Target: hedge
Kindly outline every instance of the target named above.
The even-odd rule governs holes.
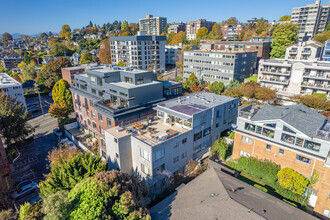
[[[268,191],[266,188],[257,184],[252,185],[256,188],[257,188],[267,193]]]

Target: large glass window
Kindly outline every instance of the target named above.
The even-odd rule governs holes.
[[[249,131],[255,132],[255,130],[256,126],[252,124],[248,123],[245,123],[245,129]]]
[[[130,77],[124,77],[125,82],[128,83],[133,83],[133,79]]]
[[[252,139],[244,136],[242,136],[241,139],[241,141],[249,144],[252,144]]]
[[[276,127],[276,123],[271,123],[269,124],[264,124],[264,126],[266,126],[274,128]]]
[[[149,161],[151,160],[151,156],[149,152],[141,148],[140,149],[140,156],[145,159]]]
[[[165,149],[163,148],[153,153],[153,161],[156,161],[164,157],[165,155]]]
[[[298,160],[305,163],[310,164],[311,163],[311,159],[301,156],[297,154],[296,156],[296,160]]]
[[[211,127],[207,127],[209,128],[204,129],[204,137],[210,134],[211,132]]]
[[[282,132],[281,141],[291,144],[294,144],[295,142],[295,136],[290,135],[283,133]]]
[[[268,129],[267,128],[263,128],[262,135],[263,135],[270,138],[274,138],[274,130]]]
[[[284,131],[295,134],[297,133],[295,132],[289,128],[285,126],[283,126],[283,131]]]
[[[156,175],[163,172],[165,169],[165,164],[161,164],[161,165],[157,167],[153,170],[153,174]]]
[[[295,145],[298,146],[302,147],[303,145],[303,143],[304,139],[300,138],[297,137],[296,140]]]
[[[195,133],[194,136],[194,141],[196,141],[200,139],[201,137],[202,139],[202,131]]]
[[[137,84],[143,84],[144,82],[144,78],[142,77],[137,79]]]
[[[261,134],[262,130],[262,127],[258,126],[256,126],[256,132],[257,134]]]
[[[306,140],[303,146],[304,148],[309,149],[314,151],[319,152],[321,145],[318,143],[313,142],[309,141]]]

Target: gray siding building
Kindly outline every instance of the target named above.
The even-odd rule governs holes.
[[[144,31],[148,34],[146,35],[159,35],[163,32],[165,27],[167,24],[167,18],[165,17],[153,17],[153,15],[146,15],[146,18],[140,19],[139,22],[140,31]]]
[[[220,81],[227,85],[231,81],[237,80],[243,82],[245,78],[247,78],[256,72],[256,68],[257,56],[257,52],[224,51],[214,50],[196,50],[192,51],[184,51],[184,61],[183,76],[186,80],[191,73],[195,73],[200,80],[208,82]]]
[[[110,41],[111,57],[113,64],[117,64],[121,61],[125,63],[129,67],[137,68],[142,70],[151,69],[156,72],[161,72],[165,71],[165,44],[166,36],[148,36],[143,32],[139,32],[137,36],[130,36],[110,37]]]

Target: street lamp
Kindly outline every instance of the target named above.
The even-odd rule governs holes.
[[[38,96],[41,109],[43,117],[44,117],[44,113],[42,104],[39,90],[39,85],[36,83],[34,84],[36,89],[38,93]]]

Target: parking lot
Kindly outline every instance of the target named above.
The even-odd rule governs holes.
[[[44,112],[44,114],[48,113],[49,107],[53,102],[52,97],[49,96],[49,94],[44,94],[40,96],[41,104],[42,108],[41,110],[39,98],[38,96],[30,97],[26,98],[26,104],[29,105],[33,105],[33,104],[37,106],[38,109],[39,110],[32,113],[32,117],[30,118],[35,118],[42,115],[42,112]]]
[[[48,153],[54,148],[58,146],[58,140],[56,136],[52,130],[58,126],[57,120],[53,118],[48,113],[43,115],[38,116],[34,116],[29,122],[32,126],[39,126],[34,133],[34,139],[27,142],[18,147],[19,156],[14,162],[11,166],[12,169],[11,176],[14,182],[16,182],[25,178],[28,178],[37,183],[43,180],[45,174],[49,173],[47,158]],[[38,196],[38,190],[30,195],[26,196],[22,199],[16,202],[17,207],[27,201],[29,201],[37,196]]]

